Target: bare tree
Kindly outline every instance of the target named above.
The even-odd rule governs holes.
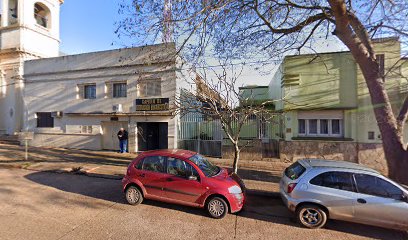
[[[403,44],[407,44],[408,30],[407,18],[408,14],[408,3],[404,0],[250,0],[187,0],[183,1],[173,1],[172,12],[173,37],[178,43],[179,49],[188,59],[196,61],[201,58],[210,55],[214,57],[240,59],[244,62],[248,59],[257,59],[261,54],[267,59],[280,57],[289,51],[299,51],[304,48],[312,48],[316,40],[323,37],[329,38],[333,37],[343,43],[349,50],[360,68],[369,91],[377,122],[382,136],[383,146],[388,165],[390,177],[400,182],[408,184],[408,150],[403,138],[403,130],[408,117],[408,97],[406,97],[398,113],[393,113],[390,101],[372,42],[372,38],[381,37],[398,36]],[[125,17],[118,25],[118,34],[126,35],[146,43],[153,42],[160,36],[163,29],[163,2],[155,0],[134,0],[129,4],[123,4],[121,10]]]
[[[203,76],[197,75],[191,82],[192,88],[186,88],[182,89],[180,95],[176,98],[175,105],[175,113],[182,117],[189,114],[197,114],[207,119],[219,120],[226,136],[232,144],[234,149],[233,172],[237,173],[240,156],[240,152],[245,148],[250,141],[243,142],[241,139],[241,133],[244,125],[248,123],[248,118],[255,118],[265,123],[274,121],[274,114],[270,111],[271,101],[251,101],[256,97],[254,94],[244,95],[239,92],[237,80],[239,79],[240,72],[236,72],[233,67],[229,69],[223,64],[219,66],[223,69],[219,71],[212,70],[212,75],[207,75],[207,71],[203,71]]]

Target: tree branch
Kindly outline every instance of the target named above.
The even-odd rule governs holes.
[[[310,24],[320,20],[324,20],[328,18],[326,13],[321,13],[314,15],[308,17],[308,18],[294,26],[289,28],[274,28],[269,20],[265,18],[265,17],[259,10],[258,6],[258,2],[259,1],[255,0],[254,4],[251,8],[254,10],[257,15],[264,23],[270,30],[272,33],[281,34],[287,34],[291,33],[298,32]]]

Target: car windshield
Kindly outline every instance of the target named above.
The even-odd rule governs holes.
[[[216,166],[211,163],[204,157],[201,155],[197,154],[193,156],[189,159],[189,160],[195,163],[205,175],[205,176],[210,177],[211,177],[219,173],[220,169],[220,168]]]

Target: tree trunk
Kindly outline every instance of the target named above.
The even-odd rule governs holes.
[[[374,112],[382,138],[382,143],[388,167],[388,171],[389,177],[401,183],[408,184],[408,174],[406,174],[408,163],[408,156],[406,147],[403,141],[403,133],[398,128],[396,119],[392,109],[391,104],[386,91],[383,80],[379,73],[377,64],[373,60],[369,61],[358,61],[358,57],[356,60],[360,67],[365,79],[367,86],[369,90]]]
[[[347,10],[346,3],[344,0],[327,0],[332,8],[336,26],[335,35],[348,47],[356,62],[359,66],[363,75],[369,91],[377,123],[380,130],[385,156],[387,160],[389,175],[391,178],[401,183],[408,184],[408,174],[403,174],[407,171],[408,161],[408,155],[406,147],[403,142],[403,134],[397,123],[397,120],[392,110],[391,104],[386,90],[384,84],[382,77],[379,72],[379,67],[376,61],[375,54],[367,32],[365,28],[357,18],[352,16]]]
[[[233,169],[233,173],[237,174],[238,169],[238,165],[240,154],[240,150],[238,145],[238,141],[235,145],[234,143],[234,154]]]

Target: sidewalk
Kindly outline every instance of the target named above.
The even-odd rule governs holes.
[[[16,145],[14,143],[0,142],[0,167],[17,168],[22,168],[35,171],[49,171],[65,173],[85,174],[90,176],[114,179],[121,179],[125,173],[128,165],[137,155],[135,154],[123,154],[107,151],[98,151],[52,148],[42,148],[30,147],[28,161],[24,161],[24,147]],[[279,189],[278,185],[283,169],[289,165],[278,161],[256,161],[240,160],[239,169],[238,174],[244,181],[249,193],[273,196],[277,197]],[[219,166],[230,168],[232,165],[232,160],[226,159],[209,158],[209,160]]]

